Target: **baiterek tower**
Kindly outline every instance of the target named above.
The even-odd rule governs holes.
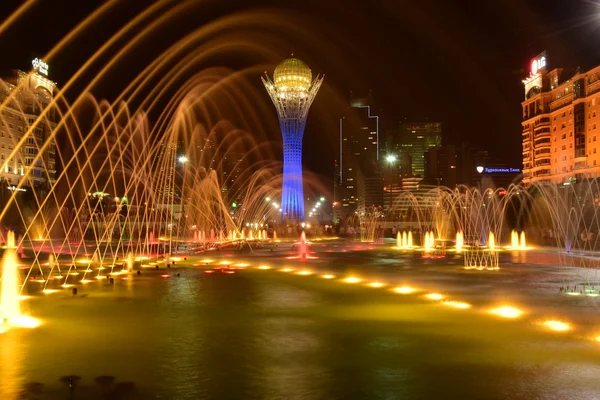
[[[317,76],[313,81],[311,70],[303,61],[292,57],[285,60],[275,68],[272,81],[266,74],[262,80],[277,110],[283,141],[284,160],[283,165],[283,181],[281,205],[283,219],[300,221],[304,219],[304,204],[302,170],[302,142],[308,111],[323,81],[323,77]]]

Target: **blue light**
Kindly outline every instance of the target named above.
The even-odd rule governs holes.
[[[302,142],[305,125],[305,120],[289,119],[281,119],[280,124],[283,140],[284,161],[283,170],[283,181],[281,205],[282,211],[287,219],[291,219],[300,220],[304,219],[303,172],[302,174]]]

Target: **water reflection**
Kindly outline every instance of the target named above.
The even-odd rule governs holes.
[[[12,399],[17,398],[21,388],[25,380],[25,376],[23,368],[23,360],[25,355],[25,351],[24,347],[28,336],[23,337],[23,333],[13,330],[0,334],[0,399]]]

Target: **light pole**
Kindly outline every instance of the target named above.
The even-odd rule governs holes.
[[[175,179],[173,179],[173,190],[172,194],[171,201],[170,223],[168,227],[169,231],[169,256],[171,256],[172,248],[173,224],[174,211],[175,199],[175,190],[176,186],[175,183]],[[182,155],[177,158],[177,162],[181,163],[184,168],[188,160],[187,156]],[[185,181],[185,177],[182,173],[182,196],[183,194],[183,188]],[[178,220],[177,228],[179,229],[179,222]],[[175,168],[176,170],[177,164],[176,162]],[[176,173],[175,176],[176,178]]]
[[[394,173],[393,168],[394,164],[397,160],[397,159],[396,155],[392,154],[388,154],[386,158],[386,161],[389,167],[390,176],[389,185],[389,189],[390,197],[389,206],[388,210],[391,211],[392,207],[393,199],[393,195],[394,179],[393,175]]]

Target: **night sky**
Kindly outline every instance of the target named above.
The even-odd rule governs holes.
[[[275,111],[260,84],[260,65],[270,70],[292,52],[310,65],[314,73],[326,73],[326,82],[312,107],[305,139],[305,168],[328,179],[332,177],[337,137],[337,122],[351,92],[358,96],[371,92],[376,101],[384,127],[395,127],[400,119],[442,121],[445,143],[469,141],[489,150],[497,161],[520,166],[520,103],[523,98],[522,81],[532,57],[546,49],[550,68],[580,66],[587,68],[600,63],[600,6],[597,0],[554,0],[452,1],[442,0],[304,1],[192,1],[186,11],[164,23],[146,42],[136,47],[94,91],[94,95],[112,100],[152,60],[187,34],[224,18],[246,15],[252,24],[231,24],[206,40],[214,44],[245,42],[237,48],[232,47],[207,59],[202,67],[227,66],[233,69],[256,68],[247,78],[254,84],[263,104],[257,104],[266,119],[273,118],[261,128],[274,141],[278,139]],[[28,69],[31,58],[44,55],[79,22],[104,2],[88,0],[38,0],[14,23],[0,32],[1,67]],[[122,0],[104,15],[98,23],[89,27],[50,61],[50,77],[62,86],[105,41],[153,2]],[[22,2],[3,1],[0,5],[0,13],[5,20]],[[95,70],[91,67],[80,81],[90,80]],[[75,85],[68,96],[76,96],[80,86]],[[185,1],[164,1],[174,6]],[[116,47],[125,45],[125,38]]]

